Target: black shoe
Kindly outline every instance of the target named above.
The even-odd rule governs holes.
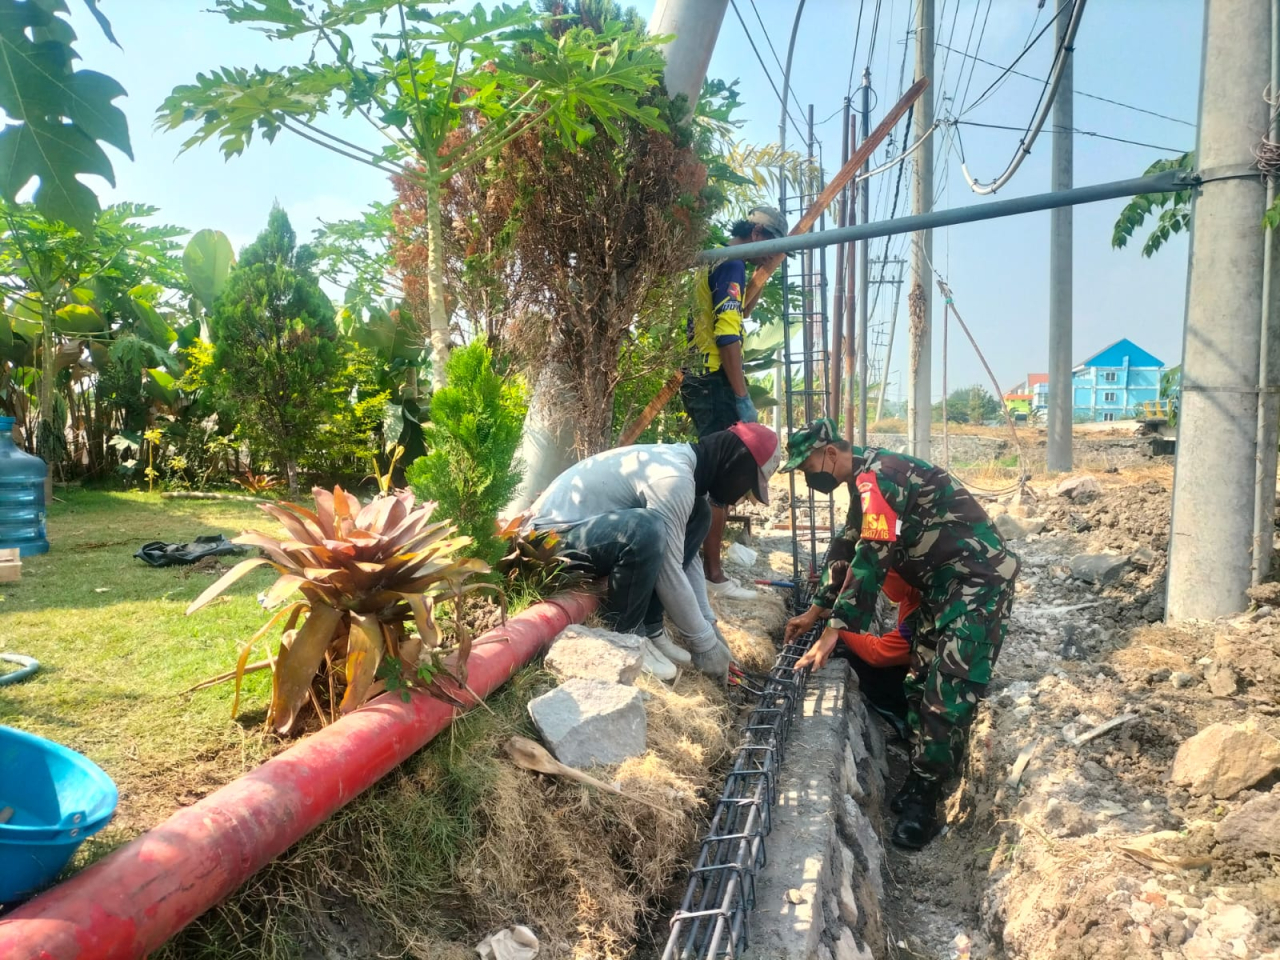
[[[923,789],[928,783],[910,771],[901,787],[890,801],[889,806],[891,812],[898,814],[902,813],[906,803],[910,798]]]
[[[937,826],[937,804],[940,797],[941,785],[934,781],[917,781],[921,786],[905,799],[900,817],[891,838],[892,842],[899,847],[914,850],[922,849],[934,837]]]

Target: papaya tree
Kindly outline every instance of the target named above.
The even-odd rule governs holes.
[[[109,144],[133,159],[126,115],[112,102],[126,93],[114,79],[92,70],[74,70],[76,35],[67,17],[67,0],[6,0],[0,8],[0,108],[5,114],[5,125],[0,130],[0,195],[11,204],[33,180],[38,181],[31,201],[42,216],[88,232],[99,211],[97,196],[77,178],[83,174],[99,175],[115,186],[113,166],[99,143]],[[109,40],[118,46],[109,23],[93,0],[83,2]]]
[[[304,63],[275,68],[227,66],[197,76],[194,83],[177,87],[159,108],[157,127],[168,130],[196,125],[183,150],[216,138],[227,158],[240,154],[257,134],[270,142],[284,131],[393,176],[412,178],[427,196],[427,326],[431,344],[433,385],[442,386],[452,329],[445,300],[440,193],[452,177],[490,162],[511,142],[532,130],[569,150],[601,133],[620,139],[619,121],[627,119],[659,127],[658,112],[639,98],[660,79],[662,61],[653,40],[633,32],[575,33],[557,39],[538,28],[528,3],[436,12],[399,0],[330,0],[322,5],[283,0],[215,0],[216,10],[230,21],[259,28],[272,39],[305,43],[309,53]],[[361,119],[372,142],[360,142],[361,134],[333,121]],[[457,135],[467,117],[469,130]]]
[[[84,232],[59,221],[47,219],[33,204],[0,204],[0,290],[6,298],[0,320],[0,344],[16,350],[16,341],[30,344],[39,419],[35,448],[52,466],[62,462],[66,453],[66,425],[74,390],[59,396],[59,375],[78,368],[91,373],[95,361],[106,363],[109,342],[126,335],[136,336],[144,346],[149,368],[158,371],[174,362],[169,348],[180,336],[156,309],[166,292],[180,286],[175,238],[185,232],[179,227],[146,224],[157,209],[128,202],[105,208]]]

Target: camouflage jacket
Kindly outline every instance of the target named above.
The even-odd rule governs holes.
[[[834,540],[813,605],[832,610],[831,626],[858,632],[869,630],[883,581],[891,568],[921,593],[921,630],[939,630],[965,610],[992,607],[1017,575],[1018,564],[979,502],[944,470],[916,458],[868,447],[860,455],[855,447],[855,479],[851,485],[851,506],[847,523]],[[849,571],[842,583],[832,581],[831,564],[848,559]]]

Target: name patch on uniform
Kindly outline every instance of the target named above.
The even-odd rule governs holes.
[[[862,526],[860,535],[862,539],[890,542],[895,541],[901,525],[897,514],[881,494],[874,473],[867,472],[859,475],[856,481],[862,509]]]

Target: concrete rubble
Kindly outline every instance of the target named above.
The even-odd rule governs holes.
[[[1069,566],[1072,576],[1088,583],[1106,586],[1117,581],[1129,566],[1130,562],[1129,557],[1110,554],[1080,554],[1071,558]]]
[[[553,643],[544,661],[545,666],[558,680],[581,679],[599,680],[626,685],[632,685],[641,671],[643,656],[643,639],[637,636],[617,633],[601,628],[574,625],[565,629]]]
[[[1054,491],[1054,495],[1076,501],[1084,501],[1101,493],[1101,487],[1094,477],[1088,475],[1072,476],[1058,484]]]
[[[1015,516],[1011,513],[1004,513],[996,517],[994,521],[997,530],[1005,540],[1020,540],[1032,535],[1038,534],[1045,528],[1045,520],[1037,518],[1022,518]]]
[[[557,760],[571,767],[586,769],[594,766],[616,764],[645,752],[647,735],[646,718],[641,691],[634,687],[592,679],[571,679],[549,692],[529,701],[528,711],[544,743]]]
[[[1228,799],[1280,770],[1280,741],[1261,730],[1255,719],[1240,724],[1217,723],[1202,731],[1179,747],[1170,774],[1170,782],[1185,787],[1195,796],[1210,795],[1219,799]]]
[[[1217,842],[1246,855],[1259,855],[1280,856],[1280,794],[1274,788],[1271,792],[1254,797],[1226,816],[1215,828],[1215,838]]]

